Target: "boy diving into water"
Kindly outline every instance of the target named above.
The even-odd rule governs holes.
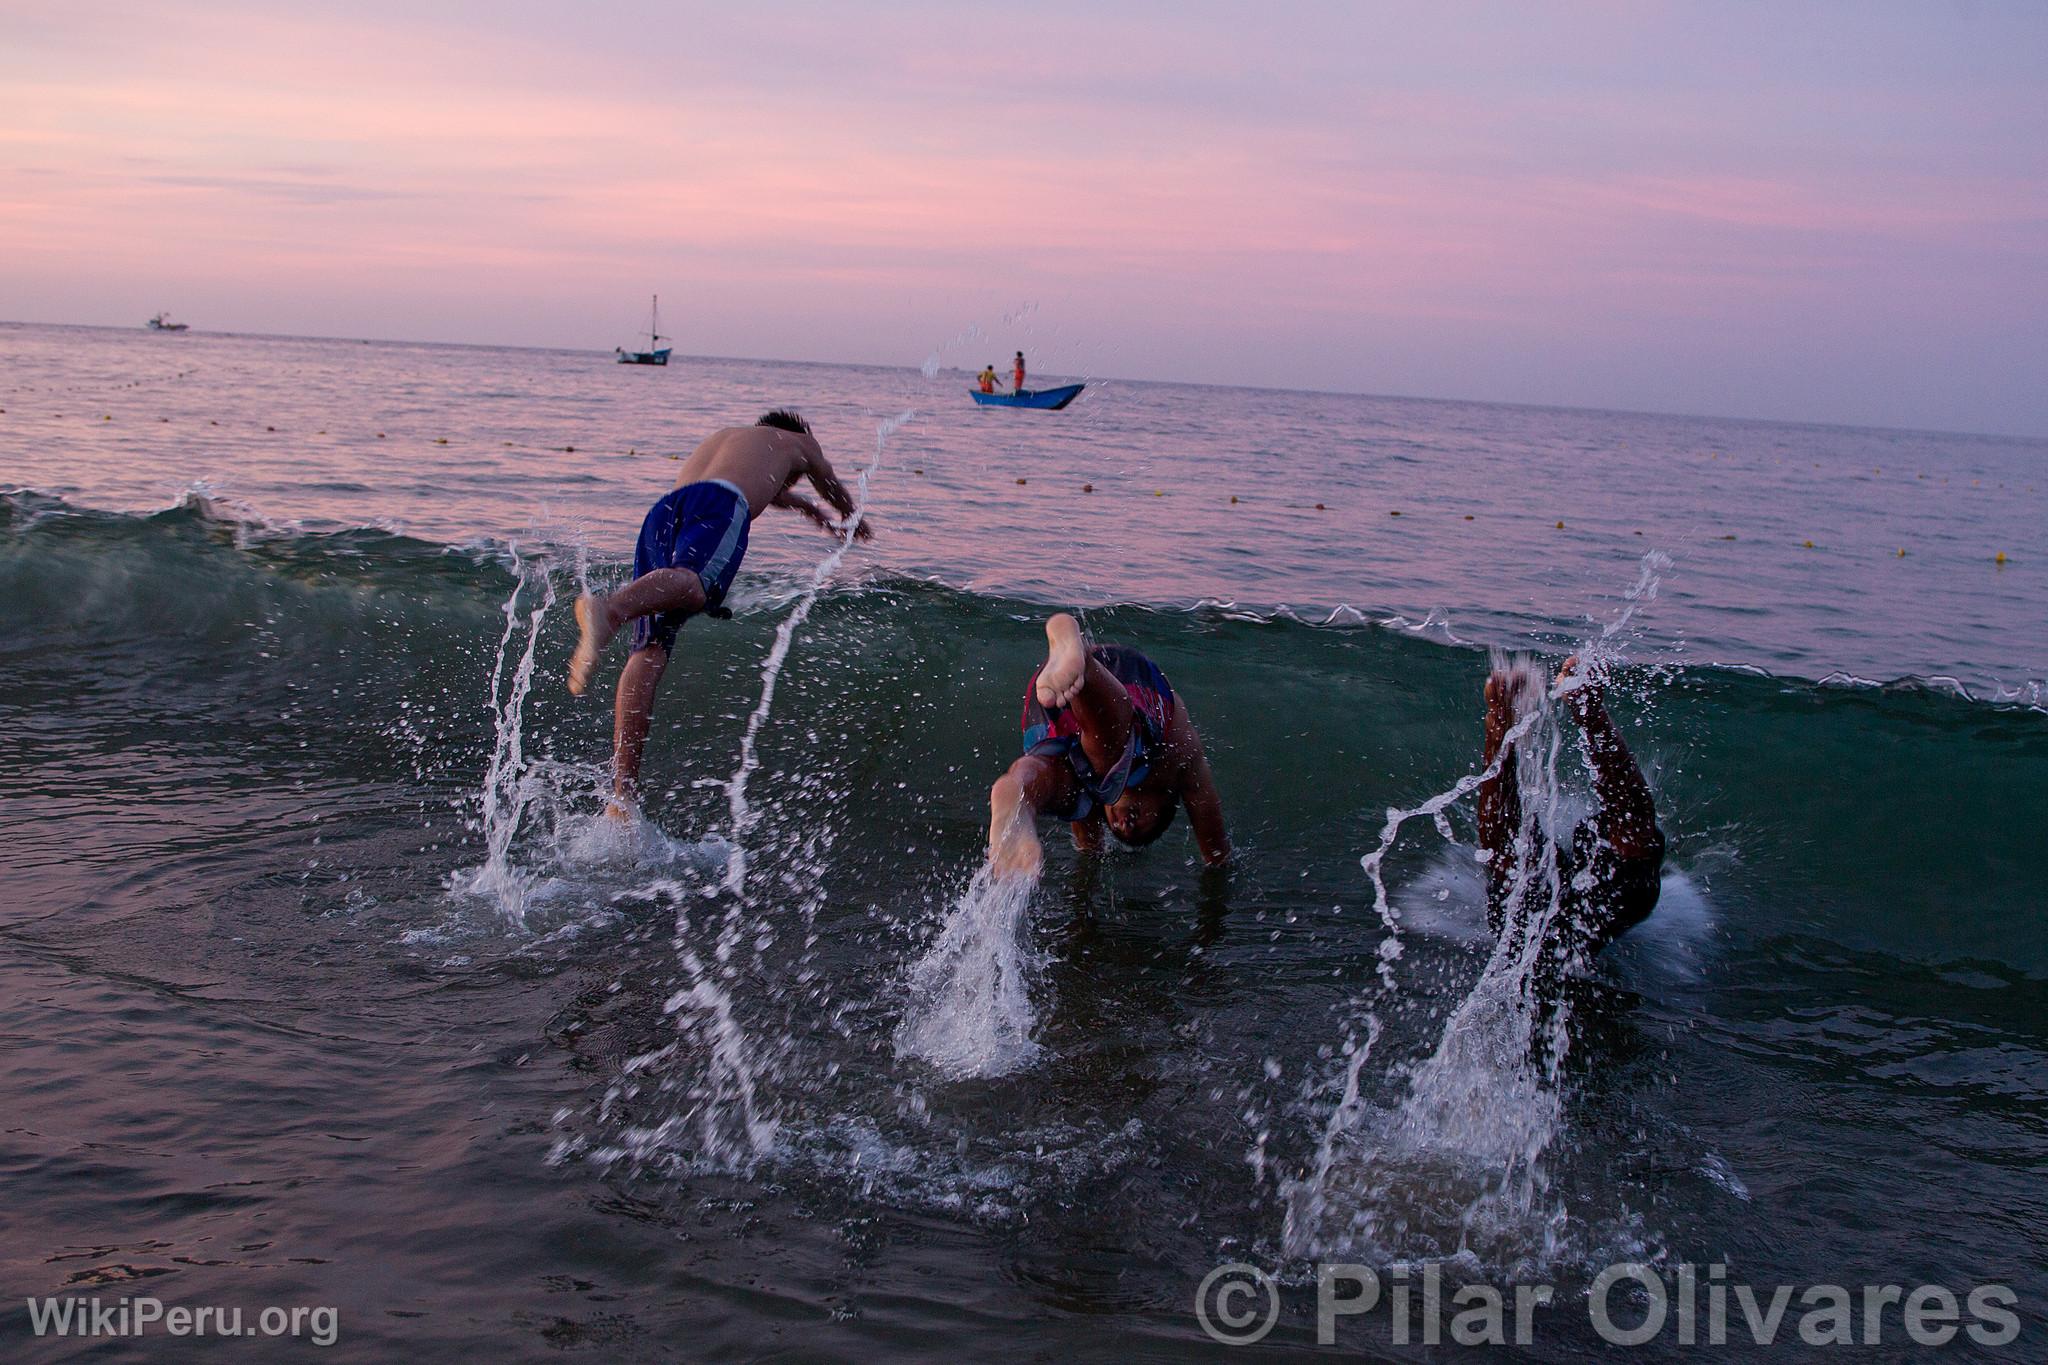
[[[1227,861],[1230,851],[1219,800],[1202,744],[1185,707],[1157,666],[1137,651],[1117,646],[1087,644],[1074,617],[1061,613],[1047,621],[1048,656],[1027,685],[1022,725],[1024,753],[991,788],[990,865],[998,875],[1036,875],[1044,856],[1034,824],[1040,814],[1069,821],[1077,848],[1100,849],[1104,827],[1127,845],[1149,845],[1170,825],[1176,803],[1184,803],[1204,861],[1213,866]]]
[[[584,594],[574,606],[581,637],[569,667],[568,690],[581,696],[603,649],[629,621],[633,625],[632,652],[620,676],[615,710],[614,813],[637,801],[637,782],[654,696],[683,623],[694,614],[718,611],[747,549],[750,522],[769,506],[795,509],[829,532],[842,535],[845,529],[792,487],[804,477],[842,518],[853,516],[855,506],[807,425],[796,413],[779,409],[762,416],[754,427],[720,429],[702,442],[683,464],[677,488],[654,504],[643,522],[635,552],[633,581],[610,594]],[[873,535],[864,517],[855,534],[864,541]]]
[[[1578,657],[1568,658],[1556,676],[1565,701],[1579,723],[1599,808],[1557,848],[1558,906],[1547,927],[1539,969],[1545,981],[1554,983],[1567,969],[1584,965],[1624,932],[1648,918],[1658,899],[1665,846],[1648,783],[1605,708],[1597,681],[1581,673]],[[1541,922],[1551,894],[1548,878],[1523,875],[1537,864],[1540,850],[1525,842],[1516,760],[1512,747],[1502,760],[1499,773],[1478,787],[1479,842],[1488,855],[1488,918],[1496,938],[1511,934],[1510,948],[1520,949],[1531,926]],[[1518,706],[1529,689],[1543,686],[1541,676],[1520,670],[1495,670],[1486,683],[1484,764],[1491,768],[1515,722]]]

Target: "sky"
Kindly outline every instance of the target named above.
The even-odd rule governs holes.
[[[149,3],[0,0],[0,320],[136,325],[161,308],[201,329],[597,348],[631,343],[655,291],[679,353],[973,368],[1026,348],[1036,371],[2036,435],[2048,433],[2048,11],[2040,0],[1748,0],[1044,5],[749,3]]]

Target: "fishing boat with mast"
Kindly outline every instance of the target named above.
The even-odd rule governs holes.
[[[149,330],[161,332],[183,332],[188,330],[188,324],[182,323],[170,322],[168,312],[160,312],[148,320],[146,325]]]
[[[672,349],[660,344],[669,339],[658,332],[658,294],[653,296],[650,323],[650,344],[648,349],[629,351],[623,348],[615,348],[617,362],[623,364],[667,366]]]

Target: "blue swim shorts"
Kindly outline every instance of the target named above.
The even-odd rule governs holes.
[[[736,486],[722,479],[682,485],[653,505],[642,524],[634,556],[634,577],[662,568],[687,568],[697,573],[711,608],[721,605],[746,552],[750,519],[749,502]],[[637,650],[653,643],[670,652],[687,613],[671,612],[636,619],[632,647]]]

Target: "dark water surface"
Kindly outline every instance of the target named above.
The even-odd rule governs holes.
[[[0,462],[0,525],[0,1341],[10,1359],[283,1350],[280,1344],[31,1342],[28,1295],[153,1295],[173,1304],[336,1306],[342,1357],[1163,1358],[1217,1354],[1193,1315],[1195,1287],[1221,1261],[1251,1261],[1288,1284],[1274,1346],[1313,1347],[1313,1263],[1444,1267],[1454,1283],[1557,1285],[1526,1358],[1569,1361],[1598,1350],[1584,1295],[1611,1262],[1722,1263],[1743,1284],[2009,1284],[2024,1327],[2003,1352],[1960,1338],[1947,1355],[2030,1359],[2048,1327],[2048,944],[2039,443],[1111,384],[1057,428],[953,405],[954,376],[715,361],[639,375],[582,355],[1,328]],[[1361,865],[1385,822],[1475,771],[1485,644],[1562,646],[1612,628],[1618,719],[1651,774],[1672,848],[1661,904],[1576,997],[1564,1087],[1532,1092],[1520,1060],[1464,1050],[1491,979],[1468,801],[1403,826],[1384,863],[1390,924]],[[657,714],[646,825],[611,835],[596,819],[609,705],[562,691],[578,557],[607,577],[670,464],[698,429],[783,401],[806,408],[848,473],[865,470],[880,537],[809,589],[830,540],[763,523],[731,624],[692,624]],[[971,881],[1047,605],[1082,602],[1091,629],[1160,660],[1204,730],[1242,858],[1205,876],[1181,827],[1150,850],[1084,860],[1058,840],[1019,928]],[[918,990],[953,933],[970,965],[1020,972],[1021,1005]],[[1441,1359],[1455,1350],[1395,1344],[1385,1313],[1346,1320],[1339,1344],[1373,1359]],[[1893,1313],[1879,1358],[1917,1359]],[[1832,676],[1955,680],[1877,689]],[[920,412],[876,451],[877,420]],[[748,771],[748,724],[774,683]]]

